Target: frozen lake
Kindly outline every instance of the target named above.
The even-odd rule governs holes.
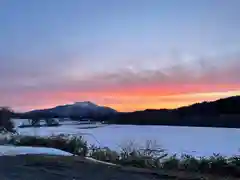
[[[240,155],[240,150],[239,152],[240,144],[240,129],[216,128],[189,127],[161,126],[146,126],[124,125],[106,125],[96,128],[85,129],[81,129],[82,127],[86,127],[89,125],[76,125],[76,123],[69,121],[71,122],[64,122],[62,126],[56,127],[25,128],[18,128],[18,132],[23,135],[45,136],[61,134],[83,135],[88,144],[94,144],[108,147],[112,149],[117,150],[121,146],[131,141],[138,145],[144,145],[147,140],[155,141],[170,153],[185,153],[192,154],[198,156],[209,156],[215,153],[220,153],[224,155]],[[22,120],[14,120],[16,125],[20,124]]]

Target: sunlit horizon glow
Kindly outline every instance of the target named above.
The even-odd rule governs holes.
[[[144,97],[144,96],[133,95],[129,94],[128,96],[126,95],[121,96],[119,93],[118,97],[106,95],[104,96],[102,95],[98,97],[104,97],[104,102],[102,103],[92,102],[98,105],[110,107],[120,112],[130,112],[139,110],[152,109],[172,109],[184,106],[193,105],[191,104],[200,103],[206,101],[210,102],[216,100],[233,96],[237,96],[240,95],[240,91],[228,91],[224,92],[219,92],[197,93],[192,93],[180,94],[160,96],[148,96]],[[79,101],[65,101],[61,99],[61,94],[59,98],[52,101],[57,103],[46,104],[27,107],[22,108],[17,110],[22,112],[37,109],[43,109],[52,108],[59,105],[72,104]],[[71,99],[76,99],[75,95]],[[84,99],[83,101],[88,101],[88,99]],[[69,98],[71,95],[66,96]],[[113,103],[118,102],[119,103]]]
[[[41,1],[13,1],[2,1],[0,8],[0,21],[1,25],[0,42],[0,106],[8,106],[17,111],[26,111],[36,109],[49,108],[59,105],[83,101],[90,101],[100,105],[108,106],[120,111],[131,111],[149,109],[174,108],[204,101],[209,101],[240,94],[240,0],[203,0],[199,1],[183,0],[170,0],[166,1],[156,0],[123,0],[119,1],[105,0],[77,0],[65,1],[61,0]]]

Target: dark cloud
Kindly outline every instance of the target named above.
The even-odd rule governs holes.
[[[2,65],[0,70],[1,78],[8,85],[12,83],[6,81],[11,79],[18,85],[14,88],[29,87],[30,90],[54,90],[65,91],[69,90],[90,91],[106,90],[107,88],[111,88],[125,86],[132,86],[163,85],[205,84],[240,84],[240,79],[237,77],[240,77],[240,56],[238,54],[217,58],[208,58],[200,59],[192,64],[188,63],[180,63],[163,69],[147,70],[134,70],[126,68],[119,69],[115,72],[105,72],[83,76],[74,79],[61,72],[65,68],[56,66],[51,69],[51,64],[43,67],[41,66],[33,68],[22,66],[18,69],[14,67],[16,71],[8,71]],[[3,82],[0,87],[4,86]]]
[[[235,84],[233,83],[240,84],[240,53],[235,55],[227,56],[219,58],[207,58],[196,61],[192,64],[186,63],[177,64],[173,66],[164,69],[154,70],[149,70],[133,71],[130,69],[124,69],[114,73],[108,73],[98,74],[90,78],[89,80],[98,82],[102,82],[103,84],[128,85],[142,85],[157,84],[161,85],[182,84]]]

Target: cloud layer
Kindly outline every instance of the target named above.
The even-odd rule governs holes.
[[[239,54],[232,54],[227,56],[202,58],[192,62],[181,62],[168,67],[156,69],[147,69],[121,68],[106,72],[90,73],[85,75],[81,74],[73,76],[65,71],[61,71],[64,73],[59,73],[63,67],[55,65],[55,68],[44,68],[41,65],[39,69],[32,69],[31,67],[21,66],[20,72],[18,66],[13,66],[13,71],[6,71],[7,67],[1,66],[0,76],[1,82],[0,88],[1,94],[0,93],[1,104],[10,106],[21,110],[25,110],[35,108],[48,107],[63,103],[67,103],[84,100],[90,100],[100,104],[112,106],[114,108],[125,111],[137,109],[154,108],[175,107],[192,103],[204,100],[210,100],[226,96],[239,94],[240,86],[240,58]]]

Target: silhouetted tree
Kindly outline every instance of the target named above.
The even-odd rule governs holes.
[[[0,109],[0,127],[2,131],[4,129],[10,132],[14,132],[14,125],[12,121],[11,120],[12,115],[13,113],[9,108],[3,107],[1,108]]]

